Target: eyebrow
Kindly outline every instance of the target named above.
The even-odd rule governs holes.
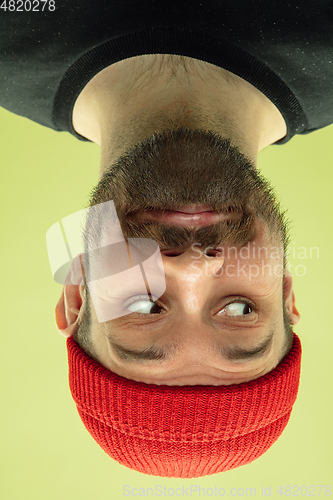
[[[108,337],[108,339],[115,352],[120,359],[127,361],[131,361],[164,360],[170,358],[172,352],[176,351],[176,346],[171,346],[171,345],[161,348],[154,346],[140,350],[131,349],[123,346],[115,342]]]
[[[154,346],[140,350],[133,349],[120,345],[108,336],[108,339],[116,354],[121,360],[130,362],[151,361],[160,361],[168,359],[179,349],[179,344],[171,344],[161,348]],[[234,361],[239,360],[248,360],[263,357],[271,346],[275,332],[274,326],[267,337],[262,340],[259,344],[249,349],[242,348],[238,346],[226,347],[216,346],[216,352],[223,358]]]
[[[272,344],[275,332],[275,328],[273,327],[270,332],[268,336],[261,341],[258,345],[254,347],[249,349],[245,349],[238,346],[228,347],[227,348],[223,347],[219,349],[219,353],[224,357],[230,360],[239,360],[259,358],[264,356],[270,348]]]

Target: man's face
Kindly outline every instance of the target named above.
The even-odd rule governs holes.
[[[114,201],[125,238],[141,237],[152,238],[160,245],[166,282],[166,292],[155,301],[133,294],[124,301],[129,314],[100,324],[91,303],[90,333],[94,357],[107,368],[120,375],[140,382],[173,385],[225,385],[244,382],[257,378],[274,369],[291,347],[285,333],[285,320],[288,313],[283,299],[291,296],[291,278],[284,273],[284,250],[286,243],[286,231],[284,221],[268,184],[256,172],[251,162],[227,141],[204,131],[181,131],[167,132],[141,143],[111,166],[93,193],[91,204]],[[92,239],[103,238],[103,219],[87,225],[86,242],[88,249]],[[111,292],[102,286],[98,292],[104,298]],[[102,264],[98,262],[90,262],[90,271]]]

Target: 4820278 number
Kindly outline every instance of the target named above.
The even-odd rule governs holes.
[[[281,496],[293,496],[291,497],[300,496],[321,496],[319,495],[326,496],[331,496],[331,485],[308,485],[310,486],[302,485],[303,486],[295,485],[285,485],[283,488],[282,484],[276,491],[277,494]]]
[[[5,0],[0,4],[0,9],[11,12],[27,12],[31,11],[33,12],[54,11],[56,8],[55,4],[55,0]]]

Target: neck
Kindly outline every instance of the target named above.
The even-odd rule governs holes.
[[[123,60],[108,67],[99,73],[87,84],[76,101],[73,112],[73,126],[78,133],[101,146],[101,176],[104,172],[103,166],[109,164],[132,146],[156,132],[179,127],[205,129],[230,138],[256,165],[258,152],[286,135],[286,124],[281,114],[272,102],[258,90],[246,81],[223,69],[202,61],[181,56],[163,55],[146,55]]]

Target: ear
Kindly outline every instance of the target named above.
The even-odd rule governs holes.
[[[292,277],[291,275],[288,271],[286,275],[284,278],[284,296],[285,300],[286,308],[289,314],[290,322],[293,325],[297,325],[300,321],[300,315],[296,307],[295,302],[295,298],[294,293],[292,289]]]
[[[84,285],[65,285],[63,289],[62,294],[55,310],[55,320],[59,333],[65,337],[69,337],[74,334],[77,328],[81,307],[82,309]]]

